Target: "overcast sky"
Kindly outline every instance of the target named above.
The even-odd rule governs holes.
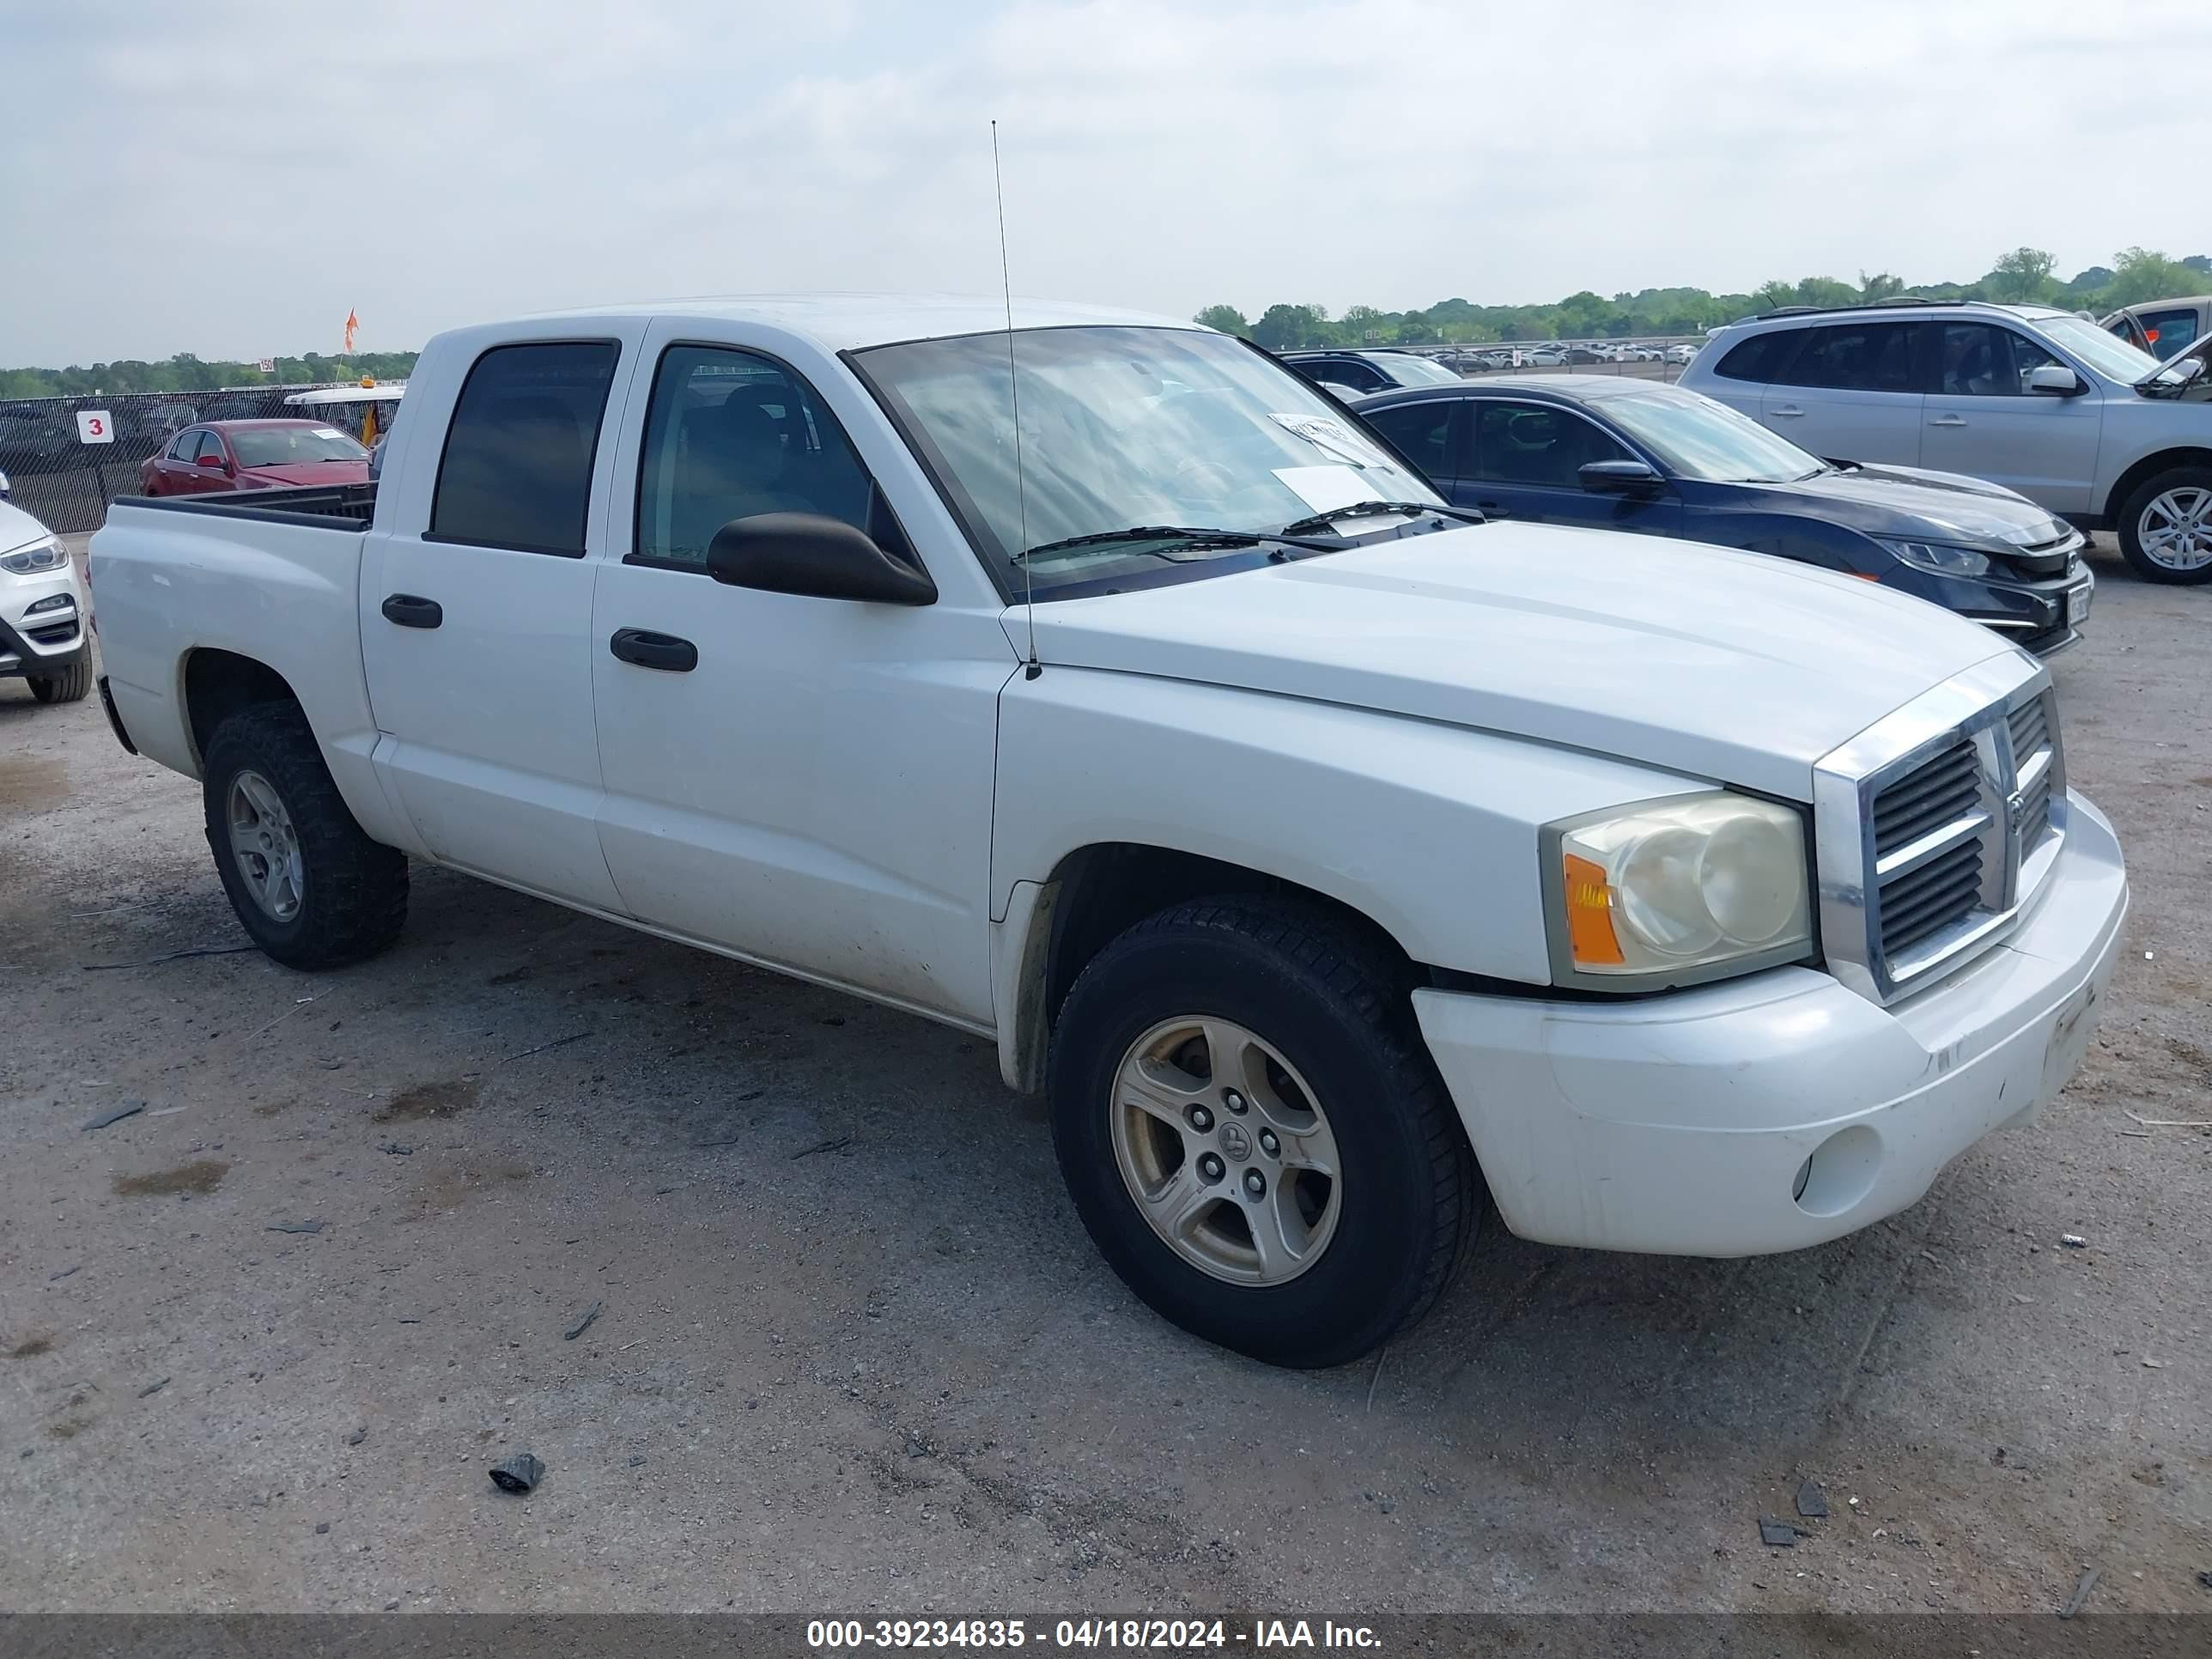
[[[365,349],[414,348],[442,326],[550,307],[677,295],[800,289],[997,289],[988,120],[1000,119],[1013,282],[1021,293],[1189,313],[1202,304],[1510,302],[1678,283],[1741,290],[1769,278],[1888,269],[1911,280],[1970,279],[2021,242],[2052,250],[2063,276],[2139,243],[2179,255],[2212,249],[2203,171],[2212,127],[2202,70],[2212,27],[2207,0],[1917,0],[1814,9],[1731,0],[1579,0],[1579,3],[1117,0],[883,3],[877,0],[368,0],[356,6],[279,0],[0,0],[9,114],[0,134],[0,365],[49,365],[191,351],[212,359],[336,349],[350,307]]]

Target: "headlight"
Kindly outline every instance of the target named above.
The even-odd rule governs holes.
[[[57,538],[48,538],[0,556],[0,568],[14,574],[27,574],[59,568],[67,563],[68,556]]]
[[[1936,574],[1974,577],[1987,576],[1993,567],[1988,555],[1972,549],[1936,543],[1877,538],[1878,544],[1905,563]]]
[[[1618,989],[1652,988],[1661,984],[1717,977],[1716,969],[1739,972],[1802,958],[1811,948],[1810,909],[1803,819],[1790,808],[1722,791],[1591,814],[1547,826],[1542,836],[1553,966],[1560,983],[1603,983]]]

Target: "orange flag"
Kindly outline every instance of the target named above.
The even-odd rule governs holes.
[[[358,319],[353,309],[349,308],[344,325],[343,350],[349,355],[354,349],[356,334],[359,325]]]

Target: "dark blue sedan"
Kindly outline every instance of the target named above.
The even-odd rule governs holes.
[[[1352,406],[1452,502],[1492,517],[1559,523],[1688,539],[1774,555],[1881,582],[1990,626],[2030,650],[2046,654],[2075,642],[2093,592],[2081,533],[2013,491],[1962,476],[1817,458],[1717,401],[1662,383],[1609,376],[1490,377],[1476,384],[1410,387],[1356,399]]]

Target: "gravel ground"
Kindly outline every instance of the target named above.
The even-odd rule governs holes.
[[[240,944],[204,845],[193,787],[118,750],[94,701],[53,709],[0,690],[0,1609],[716,1609],[947,1614],[1060,1611],[2053,1610],[2094,1565],[2097,1611],[2211,1609],[2212,1530],[2212,1134],[2131,1121],[2212,1117],[2206,628],[2212,596],[2143,586],[2106,556],[2093,639],[2057,664],[2073,777],[2120,825],[2134,869],[2132,935],[2087,1068],[2041,1123],[1976,1147],[1915,1210],[1846,1241],[1785,1257],[1720,1263],[1554,1251],[1492,1233],[1437,1314],[1374,1362],[1334,1373],[1277,1373],[1201,1346],[1151,1317],[1097,1261],[1060,1190],[1040,1109],[1003,1093],[985,1043],[418,866],[411,923],[395,951],[355,970],[299,976],[250,953],[152,958]],[[1821,1482],[1831,1512],[1790,1550],[1762,1547],[1756,1524]],[[549,1471],[527,1499],[495,1493],[486,1466],[527,1449]],[[80,1126],[132,1100],[145,1109],[94,1132]]]

